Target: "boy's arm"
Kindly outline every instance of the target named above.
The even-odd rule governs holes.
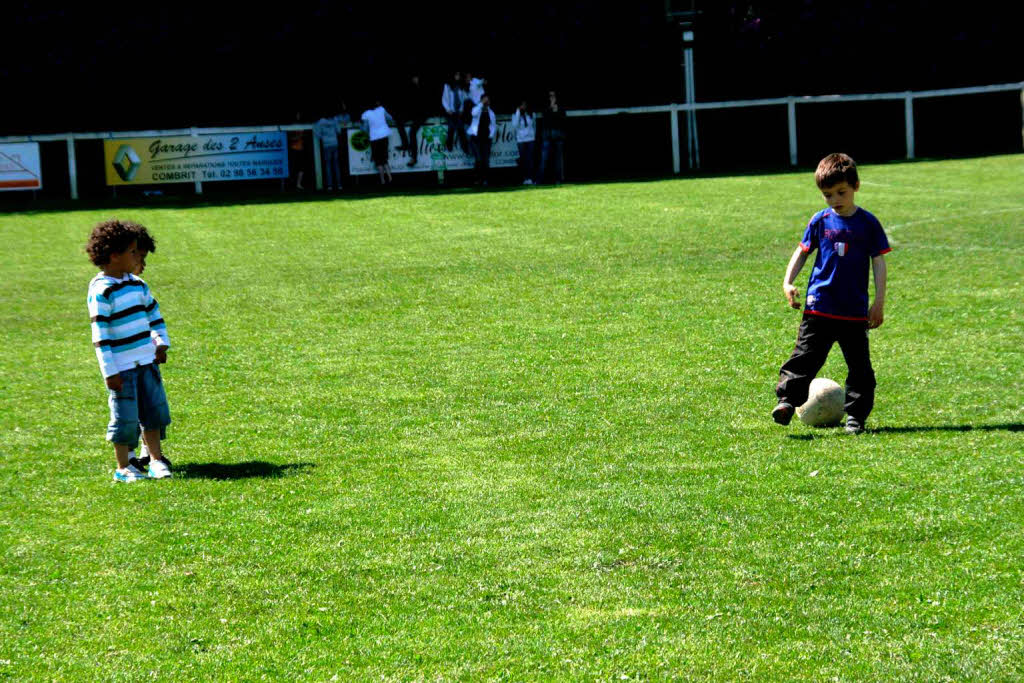
[[[875,287],[875,298],[869,310],[868,319],[868,328],[872,329],[880,327],[884,320],[884,308],[886,292],[887,276],[887,266],[883,255],[879,255],[872,258],[872,268]]]
[[[116,366],[111,348],[109,331],[112,308],[109,301],[100,294],[89,291],[88,306],[91,324],[91,337],[95,349],[101,372],[104,377],[107,387],[116,391],[120,391],[122,387],[121,378]]]
[[[166,362],[166,352],[170,345],[165,322],[162,317],[157,301],[152,296],[147,286],[146,293],[147,299],[146,310],[147,318],[149,322],[151,338],[156,345],[156,360],[157,364]]]
[[[799,310],[801,305],[800,298],[800,291],[792,284],[801,270],[805,263],[809,252],[804,250],[802,246],[798,246],[791,258],[787,267],[784,279],[783,286],[784,293],[791,307],[795,309]]]

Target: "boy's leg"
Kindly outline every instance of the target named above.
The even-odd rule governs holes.
[[[164,429],[171,421],[168,403],[162,381],[162,377],[159,367],[155,364],[139,367],[138,376],[138,395],[139,417],[143,430],[143,438],[153,460],[163,460],[161,441]]]
[[[123,387],[118,391],[108,390],[108,403],[110,410],[110,420],[107,427],[106,438],[114,445],[118,466],[122,468],[128,466],[129,452],[134,450],[137,444],[140,431],[139,426],[139,416],[137,374],[133,369],[120,373]]]
[[[801,323],[796,344],[791,356],[781,368],[779,381],[776,388],[776,394],[780,402],[788,403],[795,408],[806,402],[810,383],[823,366],[835,339],[832,321],[805,314]]]
[[[161,437],[161,429],[147,430],[142,433],[149,452],[152,459],[159,460],[165,459],[162,452]]]
[[[873,408],[876,380],[870,358],[868,331],[865,324],[849,323],[846,330],[838,336],[838,341],[848,367],[848,374],[845,385],[846,397],[844,408],[848,415],[863,424]]]
[[[130,463],[129,451],[131,450],[130,444],[114,443],[115,456],[118,468],[122,469],[128,467]]]

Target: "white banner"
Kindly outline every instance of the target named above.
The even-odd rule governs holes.
[[[402,141],[396,128],[391,129],[389,140],[389,161],[392,173],[472,169],[476,165],[472,154],[464,154],[456,140],[450,153],[446,148],[447,124],[424,125],[417,133],[418,157],[416,166],[407,166],[411,158],[409,152],[396,150]],[[350,127],[347,131],[349,167],[349,175],[364,175],[377,174],[377,169],[372,160],[369,137],[364,130]],[[515,131],[509,120],[497,121],[497,131],[491,147],[490,168],[517,166],[518,154]]]
[[[22,143],[0,144],[0,191],[17,190],[37,190],[42,188],[42,176],[39,152],[39,144],[35,142]]]

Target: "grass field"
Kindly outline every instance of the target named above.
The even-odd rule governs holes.
[[[781,296],[782,272],[809,216],[822,205],[810,172],[301,202],[0,214],[0,281],[0,679],[214,680],[639,679],[1019,679],[1024,677],[1024,354],[1024,156],[862,167],[860,203],[882,219],[892,243],[886,323],[871,336],[879,396],[865,436],[775,424],[768,417],[779,366],[792,350],[799,316]],[[84,291],[95,270],[81,251],[92,223],[115,214],[147,224],[158,241],[145,275],[161,304],[173,345],[164,374],[174,420],[165,449],[177,466],[173,481],[112,484],[113,453],[102,437],[109,414],[90,338]],[[822,374],[842,382],[846,368],[836,348]]]

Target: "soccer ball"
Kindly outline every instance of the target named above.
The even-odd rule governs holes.
[[[815,427],[821,427],[838,425],[844,412],[845,391],[842,387],[831,379],[823,378],[815,378],[810,384],[807,402],[796,409],[796,414],[803,423]]]

